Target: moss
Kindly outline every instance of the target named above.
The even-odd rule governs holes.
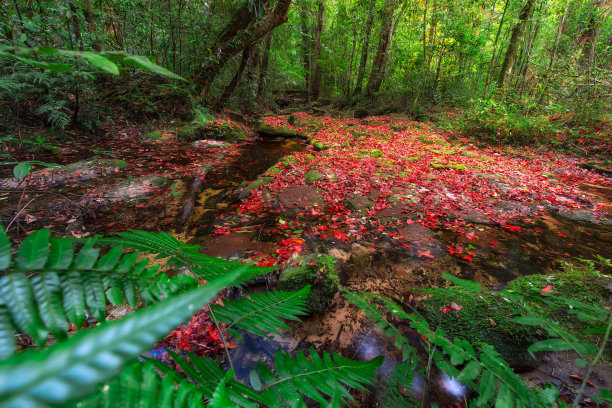
[[[161,131],[153,131],[155,132],[150,132],[145,134],[144,133],[142,137],[146,139],[159,140],[163,138],[163,135]]]
[[[177,138],[185,140],[212,139],[233,142],[237,142],[246,138],[244,131],[241,126],[233,122],[224,120],[214,120],[204,124],[200,123],[195,123],[184,126],[177,131]]]
[[[286,166],[290,164],[295,164],[297,163],[297,159],[293,156],[284,156],[279,162]]]
[[[490,292],[474,293],[455,287],[435,290],[433,296],[423,302],[423,314],[432,326],[441,328],[450,339],[461,338],[468,340],[473,344],[484,343],[491,344],[511,366],[521,368],[537,366],[538,362],[531,357],[527,351],[528,346],[544,337],[542,331],[538,327],[519,325],[509,321],[516,309],[512,303],[502,301],[499,295]],[[460,311],[451,311],[445,314],[441,311],[443,307],[448,306],[453,302],[463,307]]]
[[[328,149],[329,147],[324,144],[320,142],[316,142],[312,144],[315,150],[320,151]]]
[[[259,178],[250,184],[239,193],[238,197],[241,199],[245,198],[251,195],[251,192],[258,189],[262,186],[266,185],[274,181],[274,177],[259,177]]]
[[[376,158],[382,157],[383,155],[382,151],[381,151],[378,149],[375,149],[371,150],[358,150],[358,154],[363,157],[364,156],[368,156]]]
[[[273,176],[282,172],[282,168],[281,168],[276,165],[274,165],[272,166],[266,170],[265,174],[268,175]]]
[[[297,136],[297,130],[288,126],[284,126],[280,125],[278,126],[274,126],[268,125],[262,122],[258,125],[258,132],[262,134],[273,136],[284,137],[293,137]]]
[[[305,175],[305,180],[306,184],[314,184],[314,183],[324,179],[325,177],[323,174],[316,170],[308,171]]]
[[[115,167],[122,169],[129,167],[129,164],[123,160],[118,159],[116,159],[112,161],[114,162]]]
[[[590,338],[582,333],[588,327],[587,323],[576,318],[566,306],[555,303],[535,302],[541,300],[540,296],[541,289],[549,285],[553,286],[552,292],[559,296],[572,299],[586,304],[607,307],[610,303],[610,293],[606,286],[612,284],[612,278],[598,275],[595,271],[580,267],[568,266],[566,272],[549,275],[538,274],[521,277],[509,283],[506,289],[522,294],[535,293],[535,300],[531,302],[533,308],[542,314],[546,315],[559,322],[567,330],[581,338],[586,340]]]
[[[293,291],[298,290],[307,285],[312,285],[311,290],[306,300],[309,313],[316,313],[322,311],[330,305],[335,294],[339,288],[339,280],[335,266],[335,258],[324,254],[311,254],[299,257],[288,267],[281,273],[278,283],[279,290],[289,290]]]

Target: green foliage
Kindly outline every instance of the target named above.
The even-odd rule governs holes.
[[[241,337],[234,327],[246,330],[258,335],[267,336],[269,332],[280,334],[277,328],[290,329],[281,319],[298,320],[297,316],[306,314],[306,298],[311,289],[309,285],[296,292],[290,292],[278,291],[251,295],[251,298],[243,297],[236,300],[224,302],[223,307],[217,306],[213,308],[215,314],[220,321],[227,324],[227,328],[230,334]]]
[[[235,267],[235,263],[228,261],[204,255],[198,252],[199,245],[192,246],[185,244],[166,232],[159,232],[155,234],[143,231],[131,230],[127,232],[120,232],[116,238],[101,238],[96,242],[112,245],[120,245],[156,255],[156,259],[166,258],[166,264],[175,268],[188,267],[190,271],[202,278],[207,280],[222,276]],[[259,275],[270,271],[274,268],[265,268],[245,265],[245,281]]]
[[[217,280],[210,282],[206,286],[197,287],[119,320],[104,323],[94,330],[82,331],[48,349],[39,351],[32,350],[17,354],[5,361],[0,368],[0,401],[7,407],[43,407],[61,403],[86,395],[94,390],[96,385],[115,376],[122,365],[154,345],[156,341],[187,318],[210,300],[223,288],[239,277],[242,272],[239,269]],[[37,258],[33,262],[42,263]],[[175,384],[169,384],[173,390]]]
[[[310,285],[311,289],[306,302],[309,313],[316,313],[321,311],[331,304],[333,298],[339,288],[339,280],[335,265],[335,259],[329,255],[323,254],[312,254],[303,256],[297,258],[281,272],[277,285],[279,289],[295,291]]]
[[[69,321],[79,328],[83,326],[88,313],[99,321],[104,321],[107,302],[113,305],[122,304],[125,298],[131,306],[136,306],[137,297],[147,304],[167,298],[170,294],[196,285],[198,281],[185,275],[180,275],[170,278],[164,273],[160,273],[157,266],[147,267],[148,260],[140,260],[137,251],[123,255],[121,246],[112,247],[104,256],[100,256],[101,249],[94,246],[94,241],[89,240],[75,253],[75,240],[51,238],[48,228],[30,234],[20,246],[14,259],[12,259],[10,243],[4,231],[0,231],[1,250],[0,257],[0,296],[2,300],[2,337],[7,340],[0,349],[0,358],[8,358],[15,350],[13,330],[17,329],[32,336],[38,345],[45,344],[48,329],[56,338],[65,339]]]
[[[190,408],[203,407],[202,392],[197,389],[195,385],[180,376],[173,370],[164,371],[164,378],[160,377],[154,370],[153,364],[133,363],[123,368],[121,374],[107,383],[97,387],[97,392],[73,405],[82,408],[113,407],[138,407],[164,408],[170,406],[178,408]]]

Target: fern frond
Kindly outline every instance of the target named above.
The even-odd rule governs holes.
[[[420,406],[413,396],[414,369],[408,364],[399,364],[394,369],[389,377],[381,381],[380,386],[381,391],[379,395],[378,401],[381,407],[396,408],[402,407],[406,408],[411,407],[416,407]]]
[[[4,231],[0,228],[0,331],[3,335],[0,345],[0,360],[8,357],[15,349],[14,336],[7,334],[15,330],[31,335],[38,345],[44,345],[50,331],[58,339],[65,338],[68,328],[68,320],[80,328],[85,323],[87,311],[99,321],[104,321],[107,302],[114,305],[123,303],[123,295],[131,306],[136,306],[137,292],[144,302],[148,304],[167,298],[169,294],[197,285],[197,280],[183,274],[170,278],[164,273],[159,273],[157,265],[149,267],[146,260],[138,261],[138,253],[123,254],[121,247],[114,247],[105,255],[100,257],[100,248],[95,248],[93,240],[87,241],[75,255],[74,240],[51,238],[49,229],[36,231],[27,237],[20,246],[12,262],[10,242]]]
[[[366,292],[357,293],[346,291],[345,293],[347,300],[365,313],[368,317],[372,319],[377,326],[383,330],[386,336],[394,340],[396,348],[402,351],[404,362],[410,362],[412,366],[417,364],[419,357],[415,348],[410,345],[409,341],[397,327],[386,318],[386,313],[391,312],[394,316],[404,319],[410,317],[401,307],[390,300],[380,295]]]
[[[121,375],[104,384],[98,386],[94,394],[73,405],[80,408],[101,408],[105,407],[142,408],[159,408],[172,406],[178,408],[190,408],[203,407],[202,394],[195,385],[171,371],[164,373],[163,379],[156,373],[153,364],[136,362],[124,368]]]
[[[82,397],[93,391],[96,385],[115,376],[122,365],[151,347],[170,330],[183,322],[193,313],[213,298],[220,290],[240,277],[240,270],[200,287],[195,288],[118,320],[103,323],[94,330],[81,331],[64,342],[60,342],[53,347],[42,351],[32,350],[17,354],[2,363],[0,367],[0,403],[4,407],[30,407],[35,408],[62,404],[71,399]],[[179,393],[175,399],[186,398]]]
[[[219,382],[223,380],[227,374],[218,365],[215,361],[205,356],[200,357],[192,353],[186,353],[187,359],[169,350],[168,353],[175,363],[190,380],[194,382],[205,398],[211,399],[216,389]],[[249,387],[235,380],[225,382],[225,388],[228,392],[228,396],[234,405],[245,408],[258,408],[262,402],[258,393]],[[172,368],[157,360],[145,358],[155,366],[162,374],[172,373],[176,372]]]
[[[225,301],[223,307],[215,306],[213,310],[219,320],[226,323],[228,331],[233,335],[239,338],[241,337],[234,327],[242,328],[255,334],[267,337],[269,333],[281,334],[277,328],[290,329],[280,318],[299,321],[298,315],[307,315],[307,308],[305,304],[306,298],[310,290],[310,286],[306,286],[298,292],[276,291],[251,295],[251,299],[244,297],[231,301]]]
[[[355,361],[342,357],[336,353],[331,356],[324,352],[322,359],[313,348],[307,358],[300,350],[295,359],[279,350],[277,352],[274,359],[276,375],[261,363],[258,368],[258,372],[252,372],[251,379],[252,386],[256,389],[261,385],[260,400],[267,406],[273,407],[290,406],[297,406],[303,397],[309,398],[325,406],[329,406],[330,402],[343,403],[347,400],[354,401],[346,387],[364,390],[364,384],[372,384],[375,377],[376,370],[382,363],[383,357],[379,356],[371,360],[363,362]],[[328,396],[331,400],[327,399],[324,394]]]
[[[235,267],[235,263],[202,254],[198,252],[199,246],[185,244],[166,232],[159,232],[155,233],[146,231],[130,230],[130,231],[118,233],[119,237],[115,238],[106,238],[98,239],[98,242],[111,245],[120,245],[153,254],[157,254],[157,259],[168,258],[166,262],[170,266],[178,268],[186,266],[194,273],[202,278],[207,280],[222,276]],[[245,270],[245,281],[260,275],[268,273],[274,268],[266,268],[248,265]]]

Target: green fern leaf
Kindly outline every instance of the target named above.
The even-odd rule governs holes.
[[[67,239],[59,239],[51,238],[51,248],[49,257],[45,266],[46,269],[53,270],[66,270],[72,263],[74,250],[73,249],[73,240]]]
[[[10,264],[11,258],[11,248],[10,241],[5,232],[4,228],[0,227],[0,270],[4,270],[8,268]]]
[[[69,320],[78,328],[82,327],[86,319],[85,312],[85,290],[83,286],[83,280],[80,273],[75,271],[71,271],[67,273],[60,275],[63,305],[64,309]]]
[[[383,330],[385,335],[390,338],[395,338],[395,346],[402,351],[404,362],[410,362],[413,366],[417,364],[419,357],[415,348],[410,345],[409,341],[397,327],[386,318],[386,313],[390,311],[393,315],[404,319],[410,316],[403,311],[401,307],[390,300],[380,295],[366,292],[355,293],[346,291],[345,293],[348,301],[364,312],[377,326]]]
[[[359,362],[344,358],[335,353],[333,357],[324,352],[322,360],[313,348],[308,358],[299,350],[295,359],[279,350],[274,358],[276,373],[273,381],[260,381],[264,386],[263,390],[260,395],[261,400],[273,407],[278,407],[287,402],[291,407],[299,404],[300,396],[305,396],[326,406],[329,402],[322,394],[341,402],[353,399],[346,387],[364,390],[364,384],[372,384],[376,370],[382,363],[382,355],[366,362]]]
[[[34,232],[27,237],[20,246],[15,261],[17,269],[28,270],[40,270],[45,264],[49,255],[49,243],[50,229],[43,229]]]
[[[16,350],[16,346],[14,336],[14,332],[13,327],[10,321],[9,312],[4,305],[0,304],[0,361],[5,359],[11,356]]]
[[[44,351],[30,351],[18,354],[5,361],[0,368],[0,403],[7,407],[42,407],[52,404],[61,404],[72,398],[78,398],[94,390],[96,384],[113,377],[122,364],[150,347],[171,329],[177,326],[214,297],[221,289],[240,277],[242,271],[238,270],[204,286],[196,288],[119,320],[112,321],[104,324],[94,330],[77,333],[68,340]]]
[[[37,303],[41,318],[45,325],[57,339],[65,339],[68,328],[66,317],[63,309],[60,293],[60,280],[58,276],[55,272],[49,272],[34,275],[31,279],[32,288]]]
[[[118,233],[119,237],[115,238],[99,238],[97,242],[110,245],[119,245],[158,255],[156,259],[167,258],[167,264],[176,268],[186,266],[194,273],[207,280],[222,276],[229,270],[233,269],[235,264],[232,262],[204,255],[198,252],[199,246],[195,245],[188,245],[181,242],[171,235],[165,232],[161,232],[155,233],[146,231],[130,230],[130,231]],[[274,268],[265,268],[254,266],[247,266],[245,272],[244,279],[248,280],[272,270]]]
[[[25,273],[21,272],[14,272],[0,277],[0,298],[10,312],[13,320],[19,329],[24,332],[31,335],[36,343],[40,346],[44,344],[48,336],[47,332],[44,328],[34,305],[34,301],[30,283]]]
[[[105,320],[105,309],[106,305],[104,289],[101,275],[94,273],[85,274],[85,278],[83,284],[85,291],[85,298],[87,306],[93,317],[100,322]]]
[[[232,301],[226,301],[223,308],[216,305],[213,309],[219,320],[227,324],[228,330],[238,327],[256,334],[267,337],[269,332],[279,334],[278,328],[289,329],[288,325],[280,319],[299,320],[297,316],[308,314],[305,302],[311,286],[307,286],[299,291],[293,292],[277,291],[252,295],[250,299],[245,297]],[[237,333],[234,329],[231,333]]]

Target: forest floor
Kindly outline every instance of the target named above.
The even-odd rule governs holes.
[[[337,119],[298,113],[289,116],[264,118],[267,127],[297,135],[292,138],[275,137],[273,131],[261,136],[247,128],[248,140],[233,144],[204,141],[192,143],[175,138],[178,128],[172,123],[164,123],[157,138],[147,138],[139,128],[115,125],[105,129],[105,135],[94,140],[74,134],[46,135],[45,142],[27,147],[7,145],[6,149],[15,159],[62,165],[53,169],[41,165],[20,183],[5,168],[0,176],[1,221],[15,238],[46,226],[58,235],[86,237],[129,229],[164,230],[191,244],[200,244],[207,255],[277,267],[277,272],[260,282],[260,290],[274,286],[279,272],[301,255],[321,252],[336,258],[341,284],[351,290],[371,291],[399,300],[418,304],[421,297],[415,290],[449,285],[441,276],[446,273],[485,284],[489,288],[500,288],[521,275],[556,272],[560,260],[612,255],[612,179],[577,166],[587,160],[539,149],[500,147],[479,148],[472,141],[399,116]],[[255,359],[271,359],[277,346],[287,350],[315,348],[364,359],[380,354],[387,356],[381,372],[388,373],[401,356],[373,323],[338,294],[328,309],[307,319],[291,333],[265,340],[248,336],[231,351],[238,376],[246,378]],[[441,374],[435,376],[441,405],[465,399],[467,391]],[[612,381],[609,372],[602,381]],[[558,381],[572,384],[569,377]]]

